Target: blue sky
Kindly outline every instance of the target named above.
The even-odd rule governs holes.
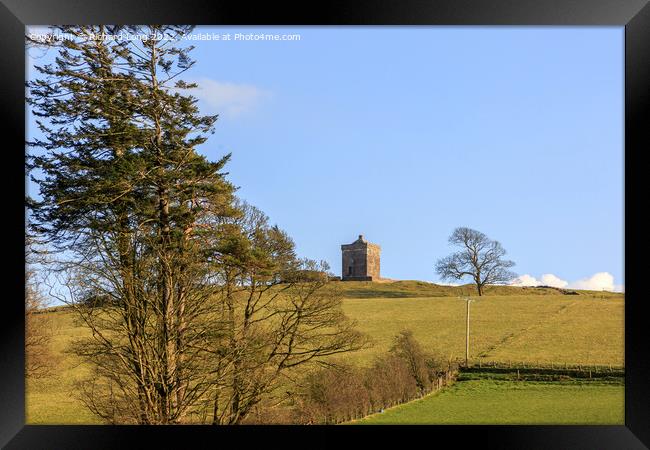
[[[359,234],[382,246],[382,275],[389,278],[439,281],[433,269],[436,260],[452,252],[446,240],[456,226],[472,227],[503,243],[525,285],[539,283],[586,288],[619,288],[623,284],[624,34],[623,27],[290,27],[198,27],[196,33],[251,33],[300,34],[300,41],[196,41],[193,56],[198,62],[186,78],[199,82],[201,89],[194,92],[204,112],[221,114],[213,137],[199,150],[213,159],[232,151],[229,179],[239,187],[239,196],[262,209],[294,238],[300,256],[327,260],[336,274],[340,273],[340,245],[354,241]]]

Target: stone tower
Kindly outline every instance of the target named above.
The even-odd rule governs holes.
[[[380,277],[380,255],[381,249],[379,245],[367,242],[361,234],[353,244],[341,245],[342,255],[342,281],[377,281]]]

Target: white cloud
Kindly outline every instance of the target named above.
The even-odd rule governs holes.
[[[229,117],[236,117],[252,111],[264,100],[270,97],[271,93],[253,85],[219,81],[207,78],[199,78],[201,79],[189,80],[198,84],[198,88],[190,90],[190,93],[204,102],[210,109],[214,110],[215,113]]]
[[[543,274],[539,280],[528,274],[521,275],[512,282],[511,285],[520,287],[527,286],[533,287],[536,286],[548,286],[560,288],[567,288],[583,290],[603,290],[617,292],[624,292],[624,285],[620,284],[614,284],[614,276],[607,272],[600,272],[588,277],[573,282],[569,282],[560,278],[553,274]]]
[[[561,288],[565,288],[570,284],[566,281],[561,279],[553,274],[543,274],[541,278],[541,285],[554,287]]]
[[[614,277],[610,273],[606,272],[600,272],[591,276],[591,277],[578,280],[569,284],[569,287],[574,289],[591,290],[599,290],[614,291],[615,287],[614,282]]]
[[[540,281],[528,274],[524,274],[516,278],[510,285],[523,287],[524,286],[536,286],[540,285]]]

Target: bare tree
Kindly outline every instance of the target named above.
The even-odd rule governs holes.
[[[512,261],[503,259],[506,252],[499,242],[491,239],[481,232],[465,227],[460,227],[455,229],[449,239],[450,244],[461,247],[460,251],[439,260],[436,264],[436,271],[443,279],[452,280],[459,280],[465,277],[471,277],[477,289],[479,297],[483,294],[484,286],[492,284],[504,284],[516,277],[515,273],[508,270],[516,264]]]
[[[214,386],[212,398],[212,424],[239,424],[250,415],[254,407],[261,402],[280,404],[286,399],[286,389],[278,395],[278,388],[290,381],[297,367],[312,363],[323,363],[326,357],[359,349],[366,345],[366,339],[354,329],[355,323],[346,318],[341,308],[341,297],[330,284],[326,264],[296,258],[293,241],[279,227],[268,225],[268,218],[258,209],[244,203],[238,206],[243,213],[239,218],[217,225],[224,237],[214,248],[214,269],[219,281],[220,292],[216,299],[213,335],[218,337],[211,345]]]

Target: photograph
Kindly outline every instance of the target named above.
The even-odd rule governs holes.
[[[25,229],[25,425],[626,425],[625,281],[625,26],[416,26],[28,25],[25,29],[26,224]]]

